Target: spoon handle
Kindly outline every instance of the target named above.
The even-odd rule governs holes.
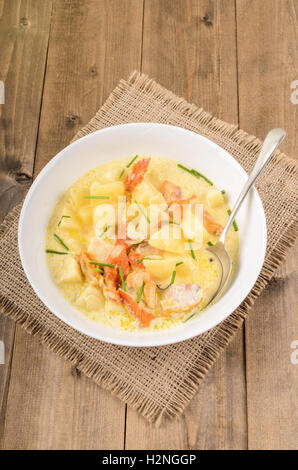
[[[239,195],[228,220],[221,235],[220,240],[224,245],[226,236],[229,229],[242,203],[250,189],[264,168],[271,158],[275,151],[279,146],[285,137],[286,134],[284,130],[280,128],[276,128],[269,131],[264,141],[258,158],[252,171]]]

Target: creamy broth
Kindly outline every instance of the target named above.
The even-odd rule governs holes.
[[[229,205],[225,191],[218,190],[205,175],[192,174],[178,166],[177,162],[161,157],[132,156],[115,160],[101,165],[79,178],[62,196],[54,208],[47,228],[45,245],[47,261],[53,280],[67,300],[91,320],[129,331],[137,329],[157,330],[175,326],[187,320],[193,312],[202,310],[218,287],[221,274],[221,268],[217,258],[208,251],[208,244],[215,244],[228,218]],[[235,271],[238,251],[238,227],[233,225],[228,233],[226,247],[232,259]],[[176,209],[181,211],[181,218],[176,218]]]

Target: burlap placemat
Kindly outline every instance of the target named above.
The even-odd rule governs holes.
[[[17,228],[20,206],[14,209],[6,218],[0,229],[1,254],[0,259],[0,307],[2,312],[20,324],[30,333],[36,336],[53,351],[71,361],[76,367],[103,387],[109,390],[138,411],[150,421],[160,423],[165,416],[172,418],[182,412],[193,396],[208,370],[239,328],[253,303],[271,278],[297,235],[298,228],[296,208],[297,204],[297,165],[295,161],[278,152],[256,184],[265,209],[268,229],[268,247],[263,269],[253,289],[240,307],[221,324],[201,336],[178,344],[156,348],[132,348],[115,346],[92,339],[79,333],[60,321],[39,301],[25,277],[19,258],[17,244]],[[157,122],[171,124],[189,129],[207,137],[226,149],[248,171],[252,168],[261,145],[260,141],[231,125],[217,119],[204,111],[176,96],[144,75],[135,72],[127,81],[122,80],[93,119],[77,134],[76,138],[105,127],[128,122]]]

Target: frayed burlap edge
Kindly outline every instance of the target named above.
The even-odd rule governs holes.
[[[298,233],[298,220],[296,218],[289,222],[286,233],[279,239],[272,251],[267,257],[257,281],[250,293],[237,310],[218,326],[205,334],[204,349],[199,360],[189,372],[186,380],[170,410],[166,410],[140,395],[133,389],[129,383],[116,377],[105,370],[100,363],[88,359],[72,345],[57,336],[36,320],[30,319],[30,314],[21,310],[7,299],[0,295],[0,308],[5,315],[18,323],[29,333],[35,336],[53,351],[68,360],[81,371],[104,388],[108,390],[130,406],[135,409],[151,422],[160,424],[164,418],[172,418],[183,412],[189,402],[196,392],[205,375],[222,351],[232,339],[259,295],[266,286],[294,243]],[[151,91],[157,97],[163,97],[174,108],[185,114],[186,118],[192,118],[208,128],[208,130],[232,140],[248,150],[261,148],[261,141],[255,137],[249,135],[235,126],[224,122],[214,117],[202,109],[188,103],[183,98],[179,98],[144,75],[134,71],[127,82],[122,80],[96,115],[85,127],[80,130],[73,140],[83,136],[100,128],[99,117],[108,112],[110,105],[130,87],[134,86],[145,91]],[[298,167],[296,162],[283,154],[277,153],[276,158],[280,164],[285,165],[288,172],[297,174]],[[19,214],[20,210],[20,204],[8,214],[0,228],[0,238],[6,230]],[[183,390],[187,389],[187,400]]]

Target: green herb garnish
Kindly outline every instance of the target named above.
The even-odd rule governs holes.
[[[93,269],[101,274],[104,274],[104,271],[102,269],[94,267],[96,268]]]
[[[186,171],[191,174],[193,175],[193,173],[192,169],[190,169],[186,167],[181,164],[177,164],[177,166],[185,171]]]
[[[195,312],[193,313],[188,317],[184,320],[183,319],[183,323],[187,322],[189,320],[194,317],[197,313],[198,312]]]
[[[84,199],[110,199],[110,197],[108,196],[84,196]]]
[[[197,261],[194,250],[193,249],[191,240],[188,240],[189,246],[190,246],[191,254],[192,258],[196,261]]]
[[[144,216],[149,224],[151,223],[149,218],[143,210],[139,203],[135,200],[134,201],[134,202],[138,207],[143,216]]]
[[[107,225],[104,230],[103,230],[99,236],[100,239],[106,232],[107,232],[110,227],[110,225]]]
[[[126,168],[129,168],[134,162],[138,157],[138,155],[136,155],[126,166]]]
[[[141,240],[143,241],[136,243],[131,246],[127,252],[128,255],[134,248],[135,248],[139,245],[143,243],[145,240]]]
[[[136,260],[136,263],[140,263],[145,260],[160,260],[159,258],[155,259],[157,258],[145,257],[144,258]]]
[[[210,180],[205,176],[201,173],[200,173],[193,169],[192,172],[193,175],[198,178],[203,178],[209,185],[213,186],[213,182]]]
[[[123,175],[125,171],[125,168],[129,168],[134,162],[138,157],[138,155],[137,155],[125,166],[127,167],[123,168],[119,176],[119,178],[120,180]]]
[[[142,297],[143,291],[144,291],[144,287],[145,283],[143,282],[137,297],[137,303],[139,303]]]
[[[177,263],[176,263],[175,267],[176,265],[176,267],[185,263],[182,261]]]
[[[164,287],[159,287],[159,286],[157,287],[161,290],[165,290],[167,289],[174,283],[176,275],[176,270],[174,270],[172,274],[170,282],[168,286]]]
[[[57,234],[53,234],[53,236],[59,244],[60,243],[68,252],[69,250],[68,246],[63,242],[63,241]]]
[[[221,190],[221,193],[224,194],[227,192],[225,190]]]
[[[60,221],[59,221],[57,226],[59,227],[64,217],[65,218],[71,218],[71,216],[66,215],[62,215],[60,219]]]
[[[126,291],[126,284],[124,279],[123,272],[121,266],[118,267],[118,268],[121,280],[122,286],[123,291]]]
[[[54,250],[48,249],[44,250],[47,252],[45,253],[54,254],[63,255],[67,255],[70,253],[66,252],[61,252]]]
[[[190,169],[180,164],[177,164],[177,166],[185,171],[198,178],[203,178],[209,185],[213,186],[213,183],[206,177],[205,176],[194,169]]]
[[[233,223],[234,231],[238,232],[237,231],[239,230],[238,226],[236,222],[236,220],[234,220]],[[230,217],[231,214],[231,210],[229,209],[228,208],[227,212]]]
[[[214,244],[210,241],[209,241],[206,243],[210,246],[214,246]]]
[[[103,266],[108,267],[115,268],[115,265],[113,264],[104,263],[89,261],[90,264],[98,266]]]
[[[174,283],[176,275],[176,270],[174,270],[172,274],[171,281],[170,280],[170,285],[172,285]]]

